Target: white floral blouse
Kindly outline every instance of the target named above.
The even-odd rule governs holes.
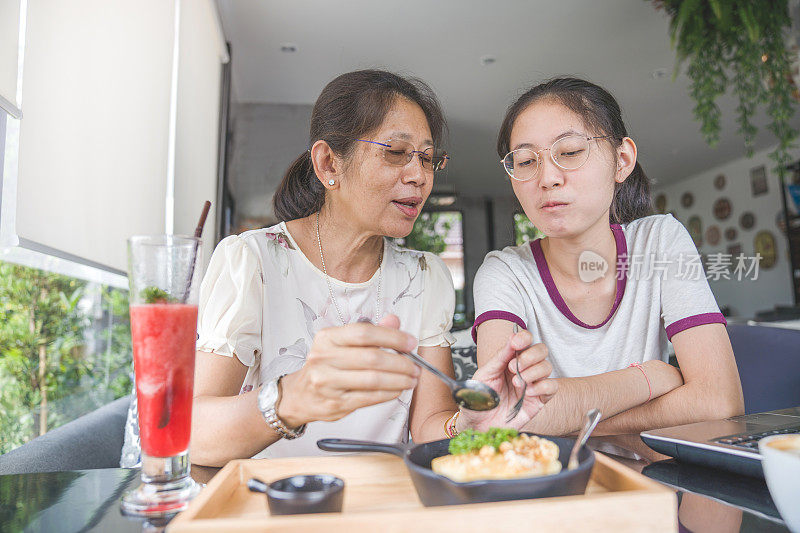
[[[240,393],[247,392],[281,375],[299,370],[303,365],[316,332],[323,328],[342,325],[332,301],[324,273],[315,267],[300,250],[283,222],[269,228],[250,231],[223,239],[215,250],[201,287],[198,350],[230,357],[235,355],[248,369]],[[418,336],[420,346],[451,346],[455,340],[451,333],[455,296],[451,277],[443,262],[434,254],[404,249],[385,239],[383,266],[368,282],[347,283],[331,278],[331,287],[345,323],[352,323],[363,317],[376,321],[388,312],[399,316],[402,329]],[[409,408],[413,391],[407,389],[398,399],[360,409],[335,422],[310,422],[303,437],[293,440],[279,440],[254,457],[308,456],[325,454],[315,444],[321,438],[347,438],[407,443]],[[380,276],[380,299],[377,303],[377,289]]]

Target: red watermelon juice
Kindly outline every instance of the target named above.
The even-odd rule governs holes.
[[[154,457],[170,457],[187,451],[190,439],[198,306],[173,303],[131,304],[130,314],[141,446],[145,454]]]

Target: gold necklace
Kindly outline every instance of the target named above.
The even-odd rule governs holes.
[[[324,275],[325,275],[330,297],[335,308],[339,319],[343,326],[346,324],[333,292],[330,277],[327,272],[322,248],[320,235],[319,212],[316,212],[316,233],[322,266]],[[381,302],[382,261],[383,257],[383,248],[379,260],[378,275],[378,279],[375,310],[376,314],[375,322],[377,323],[380,319],[382,314],[382,309],[380,308]]]

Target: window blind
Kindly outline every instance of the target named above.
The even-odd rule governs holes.
[[[24,239],[122,271],[126,270],[126,239],[133,234],[163,233],[173,211],[175,233],[192,233],[204,199],[216,198],[216,148],[221,60],[219,27],[213,25],[217,9],[211,0],[116,0],[51,0],[28,4],[22,95],[26,104],[20,128],[16,233]],[[180,48],[178,69],[172,69],[176,40]],[[169,161],[170,143],[174,143],[174,162]],[[170,97],[177,82],[177,101]],[[177,118],[170,135],[170,116]],[[206,232],[205,240],[213,239],[213,231]],[[168,199],[174,203],[173,209],[166,209]],[[174,183],[168,183],[169,174],[174,172]],[[207,228],[214,228],[213,215]]]

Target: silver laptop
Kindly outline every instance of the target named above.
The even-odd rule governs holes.
[[[722,420],[707,421],[643,432],[639,435],[647,445],[659,453],[687,462],[757,477],[763,477],[763,471],[761,467],[761,457],[758,451],[758,441],[764,437],[779,434],[800,433],[800,407],[796,407],[761,413],[738,416]]]

